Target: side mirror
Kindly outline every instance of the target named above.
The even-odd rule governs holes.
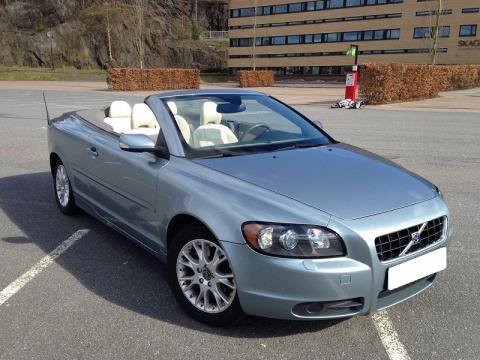
[[[119,145],[121,149],[125,151],[136,152],[153,152],[157,150],[154,143],[151,138],[144,134],[121,134],[119,141]]]
[[[132,152],[151,152],[160,157],[168,160],[170,155],[167,146],[156,146],[152,139],[148,136],[144,134],[121,134],[119,141],[119,145],[122,150]]]

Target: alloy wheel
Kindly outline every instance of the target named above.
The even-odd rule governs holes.
[[[70,196],[70,187],[68,177],[64,166],[60,164],[57,168],[56,173],[56,178],[55,185],[57,198],[61,206],[66,207],[68,204]]]
[[[178,255],[176,263],[176,268],[177,280],[184,295],[188,301],[198,309],[207,313],[220,313],[227,309],[233,302],[236,294],[236,287],[233,274],[226,256],[222,248],[218,245],[211,241],[203,239],[196,239],[188,242],[183,246]]]

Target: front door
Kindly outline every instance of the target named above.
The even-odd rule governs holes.
[[[101,217],[116,227],[132,236],[157,253],[160,249],[157,183],[157,179],[160,175],[163,167],[169,162],[150,153],[134,153],[121,150],[118,143],[118,138],[104,132],[96,132],[89,140],[89,146],[91,151],[89,172],[91,176],[89,196],[94,205],[97,215]]]

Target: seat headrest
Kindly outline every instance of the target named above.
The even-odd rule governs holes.
[[[217,104],[213,102],[209,101],[208,101],[204,103],[203,102],[202,113],[202,125],[213,124],[220,124],[222,119],[222,114],[217,112],[216,107],[217,109]]]
[[[167,104],[171,111],[173,115],[177,115],[178,114],[178,110],[176,105],[175,102],[171,101],[168,101]]]
[[[132,113],[132,129],[145,128],[154,128],[159,127],[158,123],[154,114],[147,104],[142,103],[138,103],[133,106]]]
[[[132,109],[130,105],[125,101],[117,100],[119,101],[113,101],[111,104],[109,111],[109,116],[110,118],[123,117],[130,117],[132,112]]]

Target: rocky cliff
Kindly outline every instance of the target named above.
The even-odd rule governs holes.
[[[67,65],[79,68],[106,67],[112,66],[139,67],[141,62],[147,67],[195,67],[204,70],[218,70],[226,67],[228,43],[224,42],[198,40],[198,35],[201,30],[223,30],[227,29],[228,13],[226,1],[198,0],[198,22],[195,21],[195,0],[111,0],[107,1],[89,0],[26,0],[22,1],[0,0],[0,65],[49,66],[52,58],[57,66]]]

